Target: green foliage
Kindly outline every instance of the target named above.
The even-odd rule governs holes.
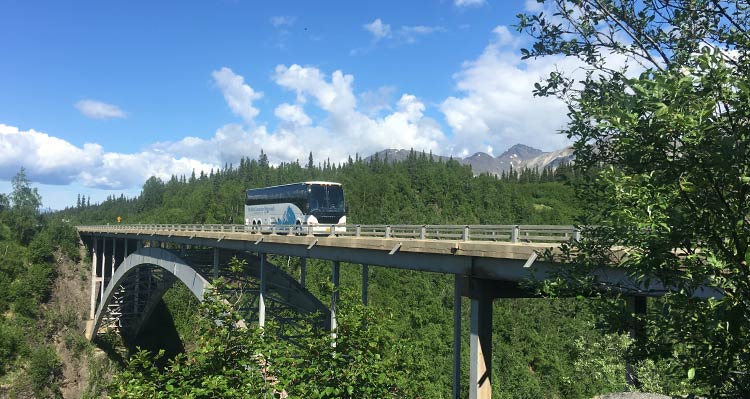
[[[198,343],[198,338],[194,333],[198,328],[200,320],[196,317],[200,303],[188,288],[183,284],[175,284],[163,295],[163,300],[168,308],[178,334],[187,350],[191,350]]]
[[[23,351],[24,348],[23,333],[20,328],[10,323],[0,320],[0,374],[5,373],[8,369],[8,365],[12,363],[18,354]]]
[[[32,351],[28,368],[28,376],[33,390],[38,397],[61,397],[58,386],[56,382],[62,375],[62,364],[54,349],[46,346],[41,346]]]
[[[17,278],[25,273],[25,266],[23,260],[23,248],[12,242],[0,242],[0,250],[4,249],[4,256],[0,257],[0,310],[6,311],[15,298],[15,294],[11,287]]]
[[[27,244],[31,240],[38,229],[39,223],[39,209],[41,205],[41,198],[38,193],[36,188],[32,188],[23,168],[22,168],[12,180],[13,192],[9,195],[11,206],[9,211],[2,214],[8,223],[16,238],[22,243]]]
[[[520,15],[519,27],[538,40],[525,56],[565,55],[578,57],[590,72],[583,81],[555,73],[535,90],[538,95],[555,95],[567,101],[571,120],[566,133],[575,140],[576,161],[588,178],[578,191],[588,207],[582,221],[593,228],[583,233],[586,240],[567,254],[567,261],[579,265],[582,272],[607,262],[626,268],[630,275],[647,284],[657,280],[671,286],[674,292],[661,303],[660,323],[653,325],[651,339],[643,353],[660,364],[674,365],[671,380],[689,379],[711,390],[711,396],[745,397],[750,393],[750,255],[750,163],[750,137],[746,122],[750,114],[750,91],[748,82],[750,38],[748,27],[750,12],[747,1],[698,1],[652,2],[573,0],[548,2],[553,14]],[[723,295],[722,299],[702,301],[688,299],[701,283],[716,287]],[[613,68],[607,59],[613,52],[622,56],[631,67]],[[611,246],[627,247],[627,256],[612,256]],[[636,75],[631,66],[640,64]]]
[[[3,195],[0,199],[0,375],[20,369],[25,369],[10,384],[12,392],[22,392],[33,391],[36,397],[60,397],[57,381],[61,376],[61,363],[54,350],[42,343],[48,338],[49,328],[56,323],[56,318],[45,319],[48,315],[43,304],[50,299],[52,283],[56,274],[54,254],[57,248],[74,260],[78,260],[77,234],[73,226],[61,222],[45,221],[39,214],[41,199],[21,169],[13,181],[13,191],[9,196]],[[73,325],[77,334],[77,320],[74,314]],[[70,340],[71,344],[80,347],[80,343]]]
[[[43,229],[34,238],[32,244],[36,241],[44,241],[53,249],[58,249],[71,260],[75,262],[80,261],[80,253],[78,249],[78,235],[74,226],[70,223],[62,221],[53,217],[47,217]],[[48,257],[47,260],[52,261],[53,259]],[[53,250],[48,253],[52,254]]]
[[[54,261],[53,250],[52,244],[48,238],[38,233],[31,241],[28,246],[29,260],[34,263],[50,263]]]
[[[574,369],[577,378],[568,380],[568,389],[579,394],[585,394],[589,396],[599,393],[627,391],[625,356],[633,340],[625,334],[607,334],[590,339],[577,338],[574,343],[575,356]]]
[[[89,347],[90,343],[83,334],[76,330],[68,330],[65,334],[64,339],[64,343],[66,347],[73,355],[74,359],[80,359],[80,357]]]
[[[340,322],[339,337],[334,339],[327,333],[314,330],[307,324],[295,332],[295,344],[277,338],[272,325],[263,330],[245,326],[240,317],[220,295],[209,295],[200,306],[200,324],[197,332],[198,346],[188,354],[180,354],[163,369],[158,368],[155,361],[161,354],[154,356],[145,351],[139,351],[130,360],[126,369],[115,377],[111,391],[114,398],[169,398],[173,397],[212,398],[279,397],[284,390],[290,397],[309,398],[346,398],[419,397],[410,389],[403,365],[395,361],[394,339],[382,333],[382,316],[360,306],[342,309]],[[406,392],[396,383],[404,383]]]

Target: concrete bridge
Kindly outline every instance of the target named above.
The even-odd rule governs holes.
[[[258,326],[264,326],[267,314],[285,315],[283,322],[295,322],[288,315],[324,314],[321,324],[335,332],[340,261],[362,265],[362,301],[367,305],[369,265],[452,274],[455,276],[454,301],[453,397],[458,399],[460,390],[461,297],[471,298],[469,398],[491,398],[492,303],[495,298],[530,297],[518,284],[530,278],[543,279],[555,275],[560,266],[539,259],[538,255],[547,249],[555,250],[562,242],[579,239],[581,234],[572,226],[525,226],[521,225],[479,226],[378,226],[351,225],[330,235],[315,235],[305,227],[222,225],[143,225],[78,226],[78,231],[92,254],[91,311],[86,333],[89,340],[102,331],[114,329],[124,334],[137,334],[162,296],[173,283],[179,280],[201,301],[214,278],[227,275],[227,262],[235,255],[244,265],[245,286],[253,299],[245,308],[247,320],[257,320]],[[669,289],[652,283],[648,288],[630,278],[620,269],[604,267],[594,272],[599,281],[624,293],[634,311],[645,311],[645,297],[664,295]],[[330,304],[326,306],[306,290],[306,262],[307,258],[331,261],[334,290]],[[267,254],[300,257],[301,272],[299,281],[268,262]],[[720,295],[710,288],[700,288],[694,295],[705,297]]]

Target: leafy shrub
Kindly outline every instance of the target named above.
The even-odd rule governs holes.
[[[589,396],[603,393],[624,391],[628,389],[625,372],[626,368],[625,356],[633,340],[626,334],[612,333],[597,337],[590,341],[580,338],[575,340],[576,359],[574,363],[574,368],[577,375],[569,381],[571,390]]]
[[[78,237],[75,228],[70,224],[54,220],[50,220],[39,233],[35,235],[29,246],[29,256],[31,261],[37,263],[50,263],[54,261],[53,253],[55,248],[58,248],[71,259],[75,261],[80,260],[80,254],[77,247]]]
[[[210,295],[200,305],[201,322],[198,332],[198,346],[189,354],[180,354],[162,371],[156,365],[163,352],[154,356],[143,350],[135,354],[124,371],[115,376],[111,396],[115,398],[165,398],[178,397],[213,398],[278,397],[283,390],[293,398],[351,398],[418,397],[415,386],[408,379],[408,364],[398,359],[399,346],[397,339],[385,331],[382,325],[384,315],[360,305],[340,307],[338,337],[334,339],[329,332],[314,329],[309,325],[300,326],[294,332],[295,344],[277,338],[275,326],[269,322],[264,329],[241,326],[241,318],[223,297]]]
[[[78,331],[70,330],[66,332],[64,338],[64,342],[65,346],[73,355],[74,359],[79,359],[81,354],[88,348],[90,344],[83,334]]]
[[[53,266],[49,264],[33,264],[28,267],[26,274],[15,282],[13,287],[17,299],[20,296],[31,296],[39,302],[45,302],[50,298],[52,282],[55,275],[55,270]]]
[[[76,229],[72,224],[53,219],[49,221],[40,235],[45,237],[53,246],[59,249],[72,260],[76,262],[80,260],[80,254],[78,250],[78,235]]]
[[[13,309],[17,315],[18,315],[30,318],[34,318],[36,315],[39,309],[38,303],[35,298],[29,295],[18,295],[18,291],[14,299],[13,305]]]
[[[54,261],[53,250],[52,244],[46,236],[45,234],[37,234],[28,246],[29,254],[29,260],[33,263],[50,263]]]
[[[61,361],[53,349],[45,345],[34,350],[31,355],[28,370],[28,375],[32,388],[37,396],[42,397],[57,396],[59,389],[56,383],[58,379],[62,376],[62,365]]]
[[[4,374],[9,364],[15,359],[16,355],[20,352],[24,345],[23,334],[17,327],[5,323],[7,322],[0,321],[0,375]]]

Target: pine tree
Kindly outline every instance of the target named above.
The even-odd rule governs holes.
[[[264,168],[264,169],[269,167],[269,163],[267,155],[264,153],[263,149],[261,149],[259,159],[258,161],[261,167]]]

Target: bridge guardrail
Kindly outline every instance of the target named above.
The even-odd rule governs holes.
[[[433,240],[443,240],[507,242],[514,243],[524,242],[547,243],[559,243],[580,239],[580,230],[574,226],[564,225],[358,225],[305,225],[301,226],[277,225],[194,224],[125,224],[110,225],[77,226],[78,228],[122,231],[155,232],[215,232],[265,234],[325,235],[349,237],[390,238]]]

